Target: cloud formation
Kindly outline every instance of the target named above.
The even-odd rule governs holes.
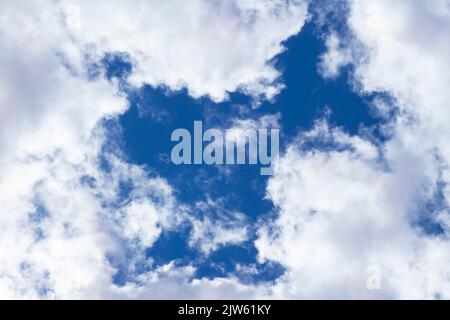
[[[299,32],[305,21],[307,11],[303,1],[243,1],[239,0],[227,1],[211,1],[197,0],[188,2],[179,0],[165,1],[155,1],[137,0],[125,2],[120,0],[108,1],[81,1],[63,0],[62,5],[65,11],[76,12],[76,23],[72,23],[71,34],[82,44],[94,44],[100,52],[120,51],[130,53],[135,63],[135,70],[130,79],[136,86],[144,83],[167,86],[174,90],[186,87],[193,97],[209,96],[216,101],[221,101],[227,98],[228,93],[240,90],[258,98],[273,99],[282,87],[278,80],[280,74],[269,61],[285,49],[281,43],[289,37]]]
[[[192,228],[188,244],[206,256],[224,245],[240,244],[250,239],[248,222],[242,213],[226,209],[219,198],[186,206],[178,202],[171,185],[148,168],[131,164],[112,142],[115,129],[110,122],[128,109],[128,101],[115,79],[108,81],[100,68],[92,73],[105,54],[119,51],[129,56],[134,66],[129,78],[131,85],[165,86],[172,90],[186,88],[193,98],[207,96],[216,101],[226,100],[230,92],[241,91],[256,99],[274,99],[284,86],[271,60],[284,50],[283,41],[299,32],[308,16],[304,1],[169,1],[28,1],[0,2],[0,179],[0,297],[5,298],[440,298],[450,298],[449,183],[450,148],[447,139],[450,134],[448,113],[450,64],[450,7],[446,0],[419,1],[349,0],[348,33],[330,32],[325,43],[327,50],[319,60],[319,70],[325,78],[336,78],[344,66],[353,66],[352,89],[361,95],[383,93],[390,99],[376,98],[373,107],[385,121],[380,128],[389,139],[378,141],[362,133],[353,136],[321,119],[312,130],[300,133],[287,149],[267,187],[267,197],[276,206],[276,216],[272,221],[260,220],[256,245],[260,261],[275,261],[288,271],[274,283],[244,284],[235,278],[195,279],[195,265],[178,265],[175,260],[156,269],[146,252],[164,232],[189,224]],[[279,114],[254,120],[234,120],[235,129],[279,124]],[[367,281],[374,267],[381,272],[381,290],[368,290]],[[221,212],[222,219],[207,214],[210,210]],[[117,280],[119,270],[123,279]]]
[[[58,298],[151,297],[152,288],[173,285],[175,289],[164,292],[167,298],[181,286],[217,291],[217,296],[235,285],[242,291],[248,290],[232,279],[192,282],[193,266],[178,267],[172,264],[154,271],[151,257],[146,256],[145,250],[153,245],[162,232],[184,223],[191,223],[193,227],[192,242],[207,254],[224,244],[244,241],[247,236],[242,216],[234,212],[228,222],[212,224],[208,219],[196,219],[187,212],[192,209],[178,204],[168,183],[145,168],[127,163],[126,158],[112,143],[115,128],[107,123],[128,109],[128,100],[115,81],[107,81],[103,71],[97,69],[104,54],[118,51],[127,53],[133,61],[134,72],[130,78],[136,86],[146,83],[178,89],[186,86],[193,97],[207,95],[216,100],[224,100],[229,91],[242,90],[256,97],[272,98],[282,87],[277,81],[279,74],[268,61],[284,49],[280,42],[299,31],[305,20],[306,10],[302,3],[277,1],[269,3],[234,1],[228,3],[200,1],[188,4],[184,2],[112,1],[99,2],[77,1],[29,0],[12,2],[0,1],[0,66],[0,212],[0,297],[5,298]],[[126,274],[125,286],[119,286],[114,279],[119,270]]]
[[[330,128],[326,122],[319,122],[313,131],[301,134],[284,156],[276,175],[268,184],[268,196],[278,207],[279,215],[272,226],[262,228],[257,242],[261,259],[275,260],[286,266],[289,271],[279,282],[275,290],[276,295],[306,298],[398,298],[429,299],[450,297],[450,274],[448,192],[450,155],[448,149],[449,119],[448,104],[450,100],[448,86],[450,71],[449,55],[450,43],[450,7],[448,1],[349,1],[348,34],[329,33],[327,43],[327,50],[319,63],[323,76],[335,77],[343,65],[351,64],[354,68],[353,88],[362,95],[370,93],[384,93],[390,96],[391,100],[376,99],[374,105],[379,114],[389,118],[382,130],[390,138],[385,142],[376,142],[364,136],[350,136],[337,128]],[[381,290],[369,291],[366,282],[369,276],[367,272],[374,265],[379,268],[381,275]],[[318,147],[308,150],[302,146],[311,139],[322,141]]]

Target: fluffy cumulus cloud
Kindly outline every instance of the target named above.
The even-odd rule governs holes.
[[[257,242],[261,259],[277,260],[288,268],[288,272],[278,281],[274,294],[294,297],[367,298],[450,298],[450,251],[448,202],[450,193],[448,189],[450,156],[448,147],[450,94],[448,88],[450,72],[450,3],[444,0],[424,1],[349,1],[348,35],[330,34],[327,42],[328,52],[322,57],[320,66],[323,76],[335,77],[342,66],[351,63],[354,67],[354,89],[361,94],[383,92],[393,97],[390,101],[376,100],[374,104],[381,116],[394,115],[382,129],[389,138],[387,142],[371,142],[368,138],[347,135],[339,129],[330,129],[325,122],[319,122],[313,131],[299,135],[299,140],[290,147],[282,159],[276,175],[268,184],[268,196],[278,206],[279,216],[271,226],[262,228]],[[305,143],[311,140],[320,141],[312,151]],[[371,286],[372,276],[378,277],[375,286]]]
[[[244,241],[247,236],[244,219],[240,213],[231,213],[231,221],[213,225],[208,219],[196,219],[174,198],[171,186],[163,179],[149,173],[148,169],[127,163],[125,157],[109,143],[112,129],[106,126],[107,121],[122,114],[129,104],[117,84],[91,72],[105,53],[113,51],[125,52],[133,60],[135,71],[132,76],[134,84],[148,83],[178,89],[185,86],[194,97],[207,95],[216,100],[225,100],[228,91],[242,90],[256,97],[272,98],[280,89],[277,79],[279,74],[268,61],[284,49],[280,42],[299,31],[305,19],[306,10],[301,3],[276,1],[268,3],[242,1],[218,2],[197,1],[188,5],[185,1],[166,2],[124,1],[91,2],[85,1],[22,0],[18,1],[0,1],[0,230],[0,298],[42,298],[157,297],[151,292],[177,293],[179,285],[187,288],[182,292],[194,292],[196,287],[212,295],[240,295],[251,290],[234,279],[200,280],[191,281],[194,268],[189,265],[181,268],[172,264],[153,270],[151,257],[145,256],[145,249],[152,246],[162,232],[184,223],[193,225],[192,245],[200,247],[206,254],[224,244]],[[118,270],[126,272],[125,286],[117,286],[113,280]],[[215,240],[207,246],[205,239]],[[210,228],[209,233],[204,235],[204,228]]]
[[[95,44],[100,52],[111,51],[119,51],[128,52],[135,61],[135,71],[130,79],[136,84],[147,83],[154,85],[164,85],[174,89],[186,88],[193,97],[209,96],[216,101],[227,99],[227,93],[241,90],[254,96],[271,99],[281,90],[282,84],[278,83],[279,72],[268,62],[283,50],[282,41],[299,32],[306,18],[306,7],[302,1],[243,1],[239,0],[227,1],[212,1],[198,0],[186,2],[181,0],[161,1],[136,0],[132,1],[79,1],[65,0],[60,3],[70,18],[71,34],[82,44]]]
[[[448,296],[448,268],[450,243],[442,237],[427,236],[419,226],[413,224],[414,219],[420,212],[415,211],[423,202],[431,200],[434,186],[425,174],[421,165],[413,166],[409,163],[393,164],[389,170],[381,160],[379,147],[359,137],[350,137],[338,129],[330,129],[325,122],[320,122],[313,131],[301,136],[295,146],[291,146],[280,162],[276,175],[269,183],[268,194],[279,210],[279,216],[273,225],[261,229],[257,244],[261,259],[275,260],[288,267],[289,271],[279,282],[275,289],[275,295],[303,298],[414,298],[442,296]],[[370,290],[371,267],[378,268],[381,282],[380,290]],[[327,150],[309,149],[306,145],[312,141],[328,146]]]
[[[46,1],[20,1],[14,4],[1,1],[0,6],[0,39],[2,71],[0,77],[1,134],[0,149],[0,194],[1,258],[0,295],[4,298],[76,298],[95,293],[97,286],[110,286],[116,267],[108,260],[108,256],[121,256],[124,241],[128,242],[126,250],[133,250],[138,254],[142,248],[151,245],[161,230],[169,225],[168,216],[174,212],[170,186],[158,178],[150,179],[142,168],[126,164],[118,155],[103,154],[110,171],[102,170],[99,158],[106,133],[98,122],[102,119],[112,117],[125,110],[127,103],[114,86],[101,78],[92,81],[86,71],[85,53],[71,39],[67,30],[62,27],[60,11],[54,2]],[[120,199],[122,183],[128,183],[132,190],[126,200]]]

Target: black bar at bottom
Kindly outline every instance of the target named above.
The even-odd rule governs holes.
[[[447,314],[450,309],[450,303],[446,301],[317,301],[270,300],[246,301],[219,301],[215,300],[175,301],[93,301],[2,301],[0,305],[4,310],[11,304],[14,308],[15,317],[32,312],[38,314],[42,311],[47,315],[55,314],[59,315],[68,314],[72,317],[86,318],[87,314],[91,316],[97,312],[103,316],[111,314],[115,318],[122,317],[126,319],[134,318],[153,319],[184,319],[188,320],[213,319],[309,319],[324,316],[341,316],[360,319],[379,317],[383,319],[397,315],[403,317],[408,314],[414,314],[415,317],[422,316],[429,318],[435,312],[441,314]],[[58,309],[64,311],[59,313]]]

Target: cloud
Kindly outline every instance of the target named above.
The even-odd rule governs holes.
[[[116,128],[110,127],[112,120],[127,110],[128,101],[114,79],[109,81],[101,68],[93,74],[105,54],[119,51],[129,55],[134,64],[131,79],[136,86],[146,82],[176,89],[186,86],[193,97],[208,95],[217,100],[225,99],[228,91],[241,90],[257,97],[273,98],[282,86],[276,81],[280,73],[268,62],[283,49],[281,42],[299,31],[305,20],[306,10],[302,3],[277,1],[269,3],[232,1],[226,3],[197,1],[188,5],[183,1],[172,3],[137,1],[132,2],[44,1],[0,2],[0,66],[0,214],[0,297],[5,298],[51,298],[152,297],[155,288],[174,286],[167,293],[201,291],[198,295],[251,291],[232,279],[196,280],[191,277],[194,266],[172,266],[154,270],[152,258],[145,255],[145,249],[152,246],[162,232],[172,229],[187,221],[193,225],[192,245],[208,253],[223,245],[245,241],[247,234],[242,215],[235,213],[229,215],[235,220],[213,225],[212,220],[194,218],[188,207],[177,202],[168,183],[145,168],[127,163],[127,159],[114,145]],[[125,274],[124,285],[117,284],[114,279],[119,270]]]
[[[450,268],[448,216],[449,151],[447,138],[449,118],[448,105],[450,98],[447,88],[450,66],[448,58],[450,46],[450,9],[447,1],[369,1],[350,1],[348,24],[351,35],[330,33],[327,43],[328,52],[323,55],[321,67],[324,76],[336,76],[340,66],[351,62],[354,67],[354,90],[363,95],[369,93],[387,93],[392,99],[375,103],[383,115],[392,115],[383,129],[390,138],[385,142],[374,142],[363,136],[349,136],[341,130],[320,122],[312,132],[300,134],[298,141],[292,144],[282,159],[275,176],[270,180],[267,191],[269,197],[277,207],[279,215],[271,226],[261,227],[257,245],[261,259],[275,260],[289,269],[274,289],[275,296],[305,298],[448,298]],[[377,266],[381,276],[381,290],[369,290],[367,283],[371,266]],[[423,221],[432,225],[431,231]]]
[[[217,199],[213,200],[209,198],[205,201],[197,202],[192,209],[193,215],[189,219],[192,226],[190,241],[190,246],[197,247],[206,255],[226,245],[238,245],[248,240],[249,234],[248,221],[246,217],[243,213],[230,210],[226,208],[226,201],[223,199]]]
[[[334,32],[327,36],[326,43],[326,52],[321,56],[321,60],[319,63],[319,69],[321,73],[324,78],[335,78],[340,72],[341,68],[351,62],[351,58],[346,50],[341,47],[340,40],[337,34]]]
[[[121,287],[116,287],[106,292],[100,293],[100,296],[116,299],[130,298],[135,299],[231,299],[235,300],[253,298],[263,298],[268,295],[268,291],[266,287],[262,285],[248,285],[240,283],[238,279],[230,277],[229,278],[201,279],[193,279],[194,267],[188,266],[181,268],[171,263],[158,268],[152,272],[140,275],[138,283],[131,283]]]
[[[111,256],[122,256],[126,250],[134,250],[137,256],[144,246],[149,246],[164,228],[177,221],[170,187],[161,178],[150,178],[144,169],[126,163],[121,155],[102,151],[108,134],[101,121],[120,114],[127,109],[127,101],[113,84],[102,78],[90,79],[86,66],[91,62],[86,56],[85,50],[75,42],[61,24],[60,11],[53,1],[20,1],[15,4],[0,2],[0,40],[2,72],[0,76],[0,227],[3,231],[0,236],[0,296],[4,298],[74,298],[89,297],[97,286],[111,286],[113,274],[118,270],[107,258]],[[129,184],[129,195],[122,200],[123,184]],[[174,216],[168,221],[168,211]],[[110,172],[101,166],[108,165]]]
[[[100,203],[78,180],[85,172],[92,169],[94,157],[99,148],[99,141],[92,132],[100,118],[115,115],[126,108],[125,101],[110,84],[103,80],[89,82],[81,67],[82,63],[81,53],[65,34],[58,21],[58,13],[52,2],[20,1],[13,6],[4,2],[0,2],[0,40],[2,72],[0,76],[0,164],[0,191],[1,261],[0,294],[3,298],[48,297],[75,296],[77,291],[87,290],[96,280],[96,276],[104,277],[113,271],[104,261],[103,253],[109,246],[104,243],[103,234],[98,229],[98,215],[102,210]]]
[[[275,176],[268,184],[268,196],[278,208],[279,216],[272,225],[262,227],[256,243],[261,260],[272,260],[280,263],[289,270],[274,288],[274,294],[281,297],[304,298],[428,298],[448,295],[447,267],[450,257],[449,253],[450,243],[439,237],[428,236],[411,223],[415,208],[426,199],[428,190],[433,187],[423,174],[420,167],[405,167],[388,170],[380,163],[376,146],[361,138],[348,136],[338,129],[331,129],[322,121],[312,133],[300,137],[297,145],[292,145],[281,160]],[[381,269],[382,289],[372,291],[365,286],[368,278],[367,268],[374,265]],[[309,149],[303,146],[312,139],[319,139],[322,143],[332,146],[331,150]]]
[[[121,1],[81,1],[63,0],[61,6],[77,13],[77,28],[71,28],[71,35],[82,44],[94,44],[100,52],[121,51],[129,53],[135,62],[135,71],[129,79],[138,86],[144,83],[167,86],[174,90],[186,87],[193,97],[209,96],[216,101],[221,101],[227,98],[228,92],[242,91],[258,98],[272,99],[283,87],[278,81],[280,74],[269,61],[284,50],[283,41],[299,32],[306,19],[306,4],[302,1],[212,1],[196,0],[192,2],[181,1],[151,1],[137,0],[125,2]]]

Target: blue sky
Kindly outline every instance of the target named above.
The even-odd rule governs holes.
[[[179,201],[189,205],[198,201],[205,201],[209,198],[220,199],[222,206],[229,210],[243,212],[248,219],[247,224],[253,225],[274,213],[274,206],[264,197],[268,177],[260,176],[258,168],[249,165],[232,168],[231,173],[224,176],[220,168],[207,166],[176,166],[170,160],[170,153],[174,143],[170,143],[170,135],[176,128],[188,128],[192,133],[194,121],[202,120],[206,128],[229,128],[235,119],[257,119],[263,116],[280,114],[281,144],[283,149],[301,131],[311,130],[315,122],[329,112],[328,121],[351,134],[357,134],[360,129],[374,127],[380,120],[370,114],[368,106],[374,95],[362,97],[351,90],[347,70],[336,79],[326,80],[318,73],[317,65],[326,48],[319,28],[330,28],[328,24],[319,27],[313,20],[305,25],[301,33],[286,40],[283,44],[286,49],[271,61],[282,73],[279,81],[287,87],[272,101],[265,101],[256,108],[252,108],[252,97],[239,92],[232,93],[226,102],[216,103],[207,98],[193,99],[185,90],[173,91],[165,87],[144,86],[136,90],[127,91],[130,109],[117,119],[121,131],[120,140],[126,157],[133,163],[150,167],[174,186]],[[160,239],[147,252],[157,262],[156,266],[163,265],[175,260],[180,264],[190,264],[193,260],[198,269],[195,276],[212,278],[233,275],[245,281],[274,281],[283,274],[283,267],[275,263],[257,263],[257,251],[254,245],[257,230],[253,229],[248,240],[237,245],[225,245],[207,257],[196,248],[189,248],[190,226],[186,225],[162,234]],[[118,54],[114,60],[110,54],[104,60],[107,77],[117,77],[124,82],[132,67],[125,56]],[[250,277],[236,270],[237,265],[256,266],[258,272]],[[223,212],[207,211],[192,214],[206,215],[214,219]],[[343,21],[330,21],[334,25]]]
[[[199,298],[371,298],[441,298],[450,296],[448,189],[450,154],[447,141],[449,92],[446,86],[449,75],[450,8],[446,0],[420,1],[260,1],[215,1],[193,0],[195,4],[174,0],[169,4],[136,0],[130,5],[120,1],[98,2],[64,0],[58,3],[49,1],[0,5],[0,48],[4,53],[0,61],[5,71],[0,78],[0,111],[2,126],[0,140],[0,225],[5,232],[0,245],[0,297],[56,299],[65,298]],[[174,129],[185,128],[192,132],[194,121],[202,121],[204,128],[276,127],[280,129],[280,161],[272,176],[261,176],[259,165],[173,165],[170,156],[174,143],[169,139]],[[19,26],[16,31],[7,27],[18,20]],[[16,250],[7,249],[14,242]]]

